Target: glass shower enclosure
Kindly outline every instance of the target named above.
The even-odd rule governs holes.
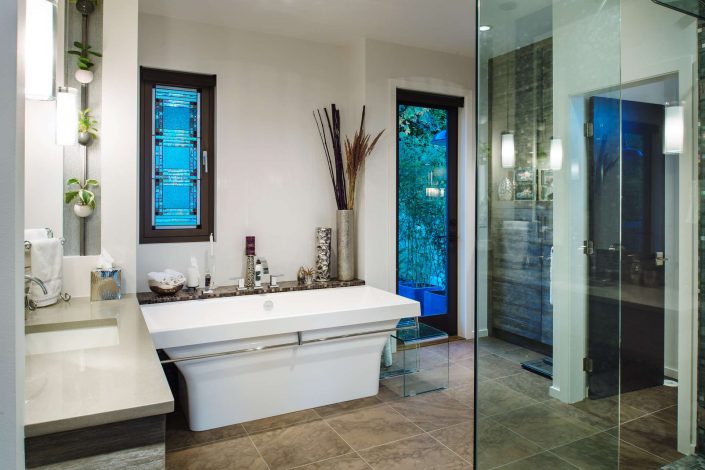
[[[690,307],[678,294],[689,280],[677,274],[689,252],[683,244],[693,229],[692,219],[683,216],[691,182],[686,175],[695,173],[694,134],[686,130],[685,147],[674,154],[667,148],[669,107],[693,96],[692,68],[696,55],[696,20],[652,2],[633,0],[483,0],[477,4],[477,148],[475,468],[657,468],[682,456],[681,428],[688,411],[676,405],[693,400],[691,381],[676,372],[688,369],[681,355],[668,351],[686,343],[678,332]],[[670,46],[684,54],[681,62],[668,53]],[[695,123],[685,105],[685,123]]]

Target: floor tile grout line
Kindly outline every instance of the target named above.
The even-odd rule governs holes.
[[[409,418],[393,407],[389,406],[390,409],[399,415],[417,428],[422,432],[427,432],[423,429]]]
[[[315,407],[311,409],[323,420],[331,419],[346,415],[352,413],[363,410],[378,407],[383,405],[387,405],[389,403],[383,401],[376,396],[374,396],[379,402],[370,405],[364,406],[358,408],[341,411],[340,413],[336,413],[329,416],[325,417],[320,413],[318,411]]]
[[[621,433],[620,431],[620,435],[617,437],[619,441],[629,445],[638,449],[648,454],[664,461],[668,463],[668,459],[660,455],[656,454],[633,443],[621,438]]]
[[[269,463],[264,457],[258,448],[249,432],[246,428],[246,427],[241,424],[245,432],[247,437],[259,456],[265,464],[268,470],[271,470]]]
[[[374,468],[359,452],[355,451],[356,454],[369,468],[374,470]]]
[[[333,426],[324,419],[324,421],[329,428],[351,449],[351,451],[358,455],[368,467],[373,468],[366,460],[363,456],[359,454],[358,450],[353,447],[346,439],[337,432]],[[346,455],[347,453],[346,454],[342,454],[342,455]]]
[[[491,468],[491,470],[499,469],[507,467],[510,465],[524,461],[543,454],[547,454],[556,455],[548,450],[541,450],[541,451],[531,454],[525,457],[510,461],[497,466]],[[573,464],[564,460],[557,456],[556,457],[565,462],[572,467],[576,468],[576,469],[580,470],[580,468]]]
[[[397,443],[406,440],[418,437],[423,435],[428,432],[422,430],[420,433],[408,436],[403,437],[398,439],[381,444],[375,445],[361,449],[355,452],[361,453],[364,452],[381,447]]]
[[[212,444],[219,443],[230,440],[233,440],[247,436],[247,431],[243,428],[245,435],[224,437],[200,443],[196,443],[192,445],[187,445],[182,447],[172,448],[166,451],[166,442],[165,445],[165,454],[168,453],[176,452],[204,446]],[[195,432],[190,430],[189,430],[189,432]],[[235,424],[240,424],[239,422]]]
[[[581,467],[569,461],[557,454],[551,450],[550,450],[545,451],[545,452],[555,457],[571,466],[576,468],[576,469],[580,470]]]
[[[424,434],[426,434],[431,438],[447,449],[453,454],[455,455],[462,460],[462,461],[474,466],[473,462],[469,461],[460,455],[440,440],[431,434],[431,432],[427,432]],[[434,432],[436,431],[431,431]]]

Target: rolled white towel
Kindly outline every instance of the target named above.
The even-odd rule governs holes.
[[[165,269],[165,271],[161,272],[152,272],[148,273],[148,280],[156,282],[161,284],[174,286],[185,283],[186,278],[183,274],[177,271],[169,269]]]

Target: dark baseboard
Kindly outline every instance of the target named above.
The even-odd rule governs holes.
[[[540,342],[523,337],[519,335],[504,331],[495,327],[492,331],[492,336],[504,341],[517,345],[552,358],[552,345],[548,345]]]

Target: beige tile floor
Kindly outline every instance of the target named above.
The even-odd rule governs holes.
[[[654,469],[681,456],[675,450],[675,388],[658,387],[623,395],[621,406],[621,434],[617,437],[617,399],[607,399],[567,405],[550,398],[548,394],[549,381],[520,368],[520,362],[541,357],[531,351],[487,337],[478,344],[478,370],[474,371],[474,345],[472,341],[452,341],[447,352],[450,360],[450,385],[448,389],[401,399],[394,381],[382,381],[378,396],[298,412],[198,433],[189,431],[182,413],[177,412],[169,416],[167,422],[167,469],[287,469],[291,468],[343,470],[372,469],[394,470],[473,469],[473,380],[478,379],[478,468],[536,469],[616,469],[619,458],[619,469]],[[432,346],[423,349],[422,363],[434,368],[444,359],[443,347]]]
[[[371,397],[197,433],[189,431],[182,413],[177,412],[169,416],[167,422],[167,469],[279,469],[300,468],[308,470],[338,469],[342,470],[373,469],[405,470],[422,469],[471,469],[473,425],[473,342],[460,341],[451,345],[450,388],[409,398],[400,398],[394,381],[382,381],[378,395]],[[434,367],[446,360],[440,347],[424,348],[422,364]]]
[[[478,368],[475,372],[478,382],[478,457],[477,468],[528,469],[656,469],[683,456],[676,451],[676,388],[661,386],[624,394],[620,399],[587,400],[571,405],[562,403],[548,396],[549,380],[522,370],[518,363],[542,356],[494,338],[482,338],[478,346]]]

